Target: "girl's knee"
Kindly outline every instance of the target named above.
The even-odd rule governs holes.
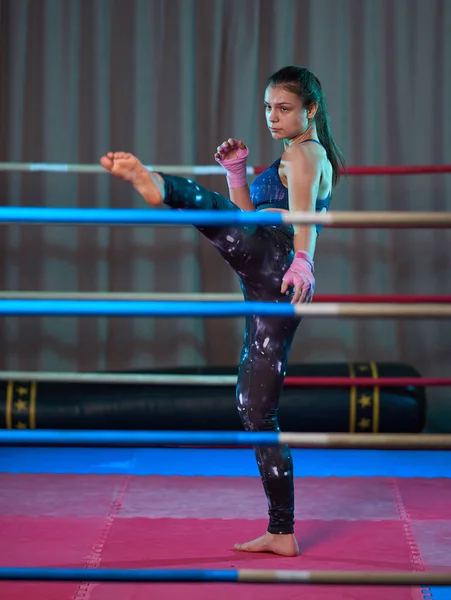
[[[246,431],[278,431],[278,420],[277,409],[267,407],[267,402],[251,403],[249,399],[244,397],[243,394],[239,394],[237,398],[237,408],[240,419],[243,426]]]

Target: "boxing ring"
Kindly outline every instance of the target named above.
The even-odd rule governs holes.
[[[15,599],[175,599],[276,598],[349,599],[377,600],[385,593],[398,600],[451,598],[451,460],[451,434],[328,433],[205,431],[56,430],[36,428],[36,386],[40,382],[82,382],[119,384],[198,385],[214,380],[216,386],[233,385],[233,376],[207,376],[92,373],[52,373],[5,371],[0,376],[7,385],[7,406],[29,403],[29,427],[21,428],[7,418],[0,437],[0,598]],[[317,295],[311,305],[293,305],[243,301],[240,294],[168,294],[25,292],[1,291],[0,316],[75,316],[234,317],[254,314],[335,318],[418,318],[447,319],[451,317],[451,296],[407,296]],[[330,212],[326,214],[236,213],[110,209],[71,209],[0,206],[0,223],[30,225],[65,223],[76,226],[121,225],[300,224],[321,224],[325,227],[451,228],[451,212]],[[266,506],[252,448],[253,444],[291,446],[295,465],[296,533],[302,554],[295,558],[233,551],[233,543],[259,536],[266,526]],[[104,173],[100,166],[86,165],[0,163],[0,171]],[[412,385],[451,386],[451,378],[358,377],[359,384],[378,388]],[[410,167],[350,167],[349,175],[451,173],[451,165]],[[285,386],[355,386],[355,377],[286,377]],[[184,175],[223,174],[222,168],[155,166],[155,170]],[[248,167],[248,175],[258,174],[264,167]]]

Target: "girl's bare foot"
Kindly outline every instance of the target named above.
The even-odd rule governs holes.
[[[285,556],[293,557],[299,555],[299,547],[296,539],[293,534],[273,534],[266,532],[263,536],[246,543],[234,545],[234,549],[238,551],[251,552],[269,552]]]
[[[130,182],[149,204],[153,206],[160,205],[163,199],[164,187],[163,179],[157,174],[149,172],[136,157],[129,153],[119,152],[110,152],[103,156],[100,160],[101,165],[108,171],[115,176],[126,181]]]

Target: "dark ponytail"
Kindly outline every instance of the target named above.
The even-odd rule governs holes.
[[[340,178],[340,170],[346,171],[345,160],[343,155],[333,138],[331,131],[329,113],[328,115],[327,104],[322,89],[321,84],[317,77],[305,67],[293,66],[289,66],[281,69],[268,78],[266,87],[280,85],[289,91],[297,94],[301,99],[305,108],[309,109],[314,103],[319,104],[315,117],[316,126],[319,140],[325,149],[333,170],[333,186],[337,184]]]

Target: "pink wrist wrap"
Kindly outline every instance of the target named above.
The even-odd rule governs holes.
[[[246,160],[249,152],[248,148],[242,149],[238,147],[237,153],[237,157],[232,159],[226,159],[222,161],[217,159],[216,160],[226,171],[227,182],[229,189],[243,187],[247,184],[246,169]]]
[[[312,259],[308,253],[303,251],[297,251],[290,267],[283,277],[283,281],[291,287],[300,287],[302,295],[307,302],[313,297],[315,285],[314,272],[314,264]]]

